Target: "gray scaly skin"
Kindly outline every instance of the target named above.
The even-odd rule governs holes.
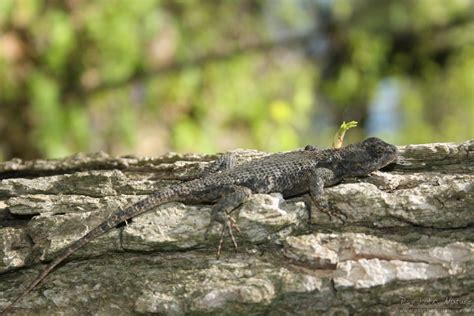
[[[236,166],[234,156],[225,155],[214,163],[201,178],[169,186],[126,208],[115,212],[105,221],[68,247],[51,262],[46,267],[17,298],[0,313],[4,313],[31,291],[59,264],[84,245],[107,232],[123,222],[158,206],[172,201],[187,202],[215,202],[211,214],[211,222],[209,228],[215,221],[223,225],[218,250],[219,255],[225,233],[227,232],[237,247],[231,230],[236,227],[230,213],[237,208],[253,193],[265,193],[280,192],[286,198],[303,194],[308,192],[314,205],[322,210],[327,209],[327,203],[323,195],[323,188],[338,183],[345,177],[364,176],[395,161],[397,157],[397,151],[396,147],[377,138],[368,138],[362,142],[339,149],[328,149],[322,150],[309,145],[302,149],[290,152],[274,154]]]

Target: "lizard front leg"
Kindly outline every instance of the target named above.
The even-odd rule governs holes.
[[[234,227],[238,232],[238,228],[236,225],[234,219],[230,215],[234,210],[244,203],[247,198],[252,194],[251,190],[245,187],[239,186],[231,186],[222,189],[221,195],[216,204],[212,207],[210,223],[205,233],[205,238],[207,239],[210,229],[215,222],[222,224],[222,229],[217,251],[217,258],[219,258],[226,231],[228,233],[233,243],[235,249],[237,249],[237,244],[234,236],[232,230]]]
[[[346,220],[340,214],[332,214],[329,210],[329,205],[326,197],[323,195],[324,191],[324,187],[330,185],[334,184],[337,180],[334,174],[330,169],[324,168],[318,168],[310,173],[308,181],[309,185],[309,191],[311,200],[316,207],[322,212],[326,214],[331,218],[334,215],[343,222]],[[309,222],[311,222],[311,217],[312,209],[310,204],[309,209]]]

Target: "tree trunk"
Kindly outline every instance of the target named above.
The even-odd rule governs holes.
[[[253,195],[235,215],[241,231],[238,237],[239,248],[236,254],[227,240],[220,260],[214,259],[220,230],[216,224],[208,241],[203,238],[209,219],[210,206],[168,203],[137,217],[85,246],[47,277],[45,281],[16,306],[12,313],[20,315],[54,314],[75,315],[184,314],[276,314],[329,314],[378,313],[395,315],[436,311],[451,314],[474,312],[474,140],[460,144],[429,144],[400,147],[400,159],[396,164],[363,179],[351,179],[326,190],[333,216],[318,212],[313,213],[311,225],[307,223],[307,211],[301,199],[283,200],[280,194]],[[135,157],[111,157],[101,153],[92,155],[78,155],[62,160],[10,161],[0,164],[0,258],[0,307],[4,306],[16,296],[59,251],[97,225],[118,208],[137,201],[166,185],[196,177],[215,156],[168,154],[157,158]],[[263,156],[262,152],[237,150],[241,161]]]

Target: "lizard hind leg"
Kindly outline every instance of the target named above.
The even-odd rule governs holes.
[[[233,232],[234,228],[238,233],[240,231],[236,224],[235,220],[231,217],[231,213],[245,202],[245,201],[251,194],[251,190],[245,187],[239,186],[229,186],[231,187],[222,188],[222,192],[216,204],[212,208],[210,222],[205,234],[205,239],[207,239],[210,231],[215,222],[216,222],[222,225],[222,229],[217,250],[217,258],[219,258],[226,232],[229,234],[230,239],[231,239],[235,249],[237,249],[237,244]]]

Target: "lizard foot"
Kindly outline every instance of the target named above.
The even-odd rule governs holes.
[[[307,205],[309,212],[308,222],[311,223],[312,219],[312,212],[313,208],[311,206],[311,200],[314,204],[315,208],[313,209],[318,210],[321,212],[329,216],[330,221],[334,221],[335,219],[340,221],[343,223],[345,223],[347,219],[347,215],[334,208],[331,208],[328,201],[326,197],[320,195],[307,200]]]
[[[341,221],[343,223],[345,223],[347,219],[347,215],[334,208],[331,209],[330,210],[328,206],[327,208],[321,208],[320,211],[325,214],[329,216],[330,221],[334,221],[334,219]]]
[[[236,220],[228,214],[219,214],[219,216],[215,216],[211,222],[208,226],[205,232],[205,238],[207,241],[210,230],[215,222],[217,222],[222,225],[222,229],[220,235],[217,251],[216,258],[219,259],[226,232],[227,232],[233,244],[235,251],[237,251],[238,245],[233,231],[234,229],[237,233],[241,233],[240,229],[237,225]]]
[[[233,233],[233,229],[235,229],[240,234],[240,230],[236,224],[236,220],[229,215],[226,215],[227,219],[226,217],[224,224],[223,222],[218,246],[216,255],[216,259],[219,259],[226,231],[228,232],[229,236],[232,241],[235,251],[237,251],[238,246],[235,238]]]
[[[222,229],[220,236],[217,252],[217,259],[220,255],[225,235],[227,232],[232,242],[236,251],[237,249],[237,243],[234,236],[233,229],[240,233],[240,229],[237,227],[235,219],[230,216],[231,213],[244,203],[244,202],[251,194],[251,190],[245,187],[231,186],[232,187],[223,188],[221,192],[222,196],[213,207],[211,211],[211,216],[210,223],[205,232],[205,239],[207,239],[211,228],[215,221],[222,225]]]

